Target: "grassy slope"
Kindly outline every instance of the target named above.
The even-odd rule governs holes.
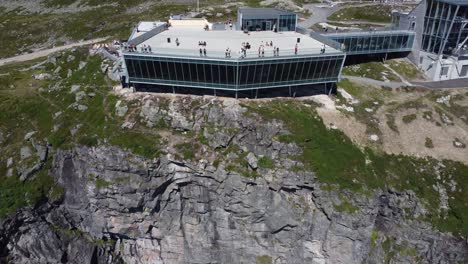
[[[389,5],[371,5],[373,6],[352,7],[348,7],[340,10],[334,13],[328,17],[329,20],[340,21],[345,21],[362,20],[371,22],[386,23],[391,22],[391,15],[392,7]]]
[[[429,158],[418,158],[401,155],[391,155],[370,149],[361,149],[352,143],[348,137],[338,130],[328,130],[314,110],[293,101],[286,102],[276,101],[259,107],[254,103],[249,105],[251,110],[260,113],[263,118],[282,120],[293,134],[288,138],[303,147],[303,154],[298,158],[306,165],[306,169],[310,169],[316,172],[319,180],[324,183],[335,185],[358,192],[367,193],[373,189],[391,187],[397,190],[413,190],[423,203],[429,212],[423,219],[428,221],[441,230],[466,235],[468,234],[468,202],[464,197],[464,191],[468,186],[468,166],[448,160],[440,161]],[[446,188],[449,196],[449,211],[438,212],[439,194],[432,187],[436,184],[440,184]],[[447,183],[452,179],[458,184],[456,190],[452,190]],[[441,179],[436,179],[439,174]]]
[[[17,166],[30,161],[20,161],[19,154],[19,148],[28,144],[23,139],[24,135],[31,131],[37,131],[34,137],[36,142],[43,144],[50,143],[53,148],[68,148],[76,144],[94,145],[98,143],[115,145],[123,147],[143,156],[152,157],[158,156],[160,140],[159,136],[138,126],[130,131],[121,129],[122,119],[114,114],[117,97],[109,93],[111,88],[103,73],[100,72],[101,61],[99,57],[88,57],[86,49],[80,49],[72,53],[64,54],[58,64],[63,68],[59,75],[66,75],[67,69],[75,69],[74,74],[60,83],[62,89],[55,91],[47,91],[47,87],[61,81],[39,81],[32,79],[31,74],[42,72],[40,70],[21,71],[33,63],[11,65],[0,68],[0,129],[6,138],[5,142],[0,145],[0,217],[22,206],[34,204],[55,192],[52,178],[47,175],[47,165],[38,176],[23,183],[15,176],[6,179],[6,161],[9,157],[13,157]],[[70,92],[71,84],[77,84],[81,85],[80,91],[85,91],[88,95],[94,93],[94,96],[86,96],[80,103],[89,107],[86,111],[79,111],[69,106],[75,102],[75,94]],[[80,123],[81,127],[75,135],[70,134],[70,130]],[[88,61],[87,65],[83,69],[77,70],[80,61]],[[68,54],[74,54],[75,60],[67,62]],[[45,66],[50,73],[56,68],[49,64]],[[59,112],[63,112],[56,118],[52,117]],[[40,87],[45,88],[44,92],[38,91]]]
[[[137,22],[144,20],[154,20],[167,19],[168,15],[175,13],[182,13],[187,10],[187,6],[179,4],[163,4],[143,10],[136,14],[130,14],[126,12],[130,3],[115,6],[99,7],[95,9],[76,13],[54,14],[34,14],[23,12],[16,10],[8,12],[0,10],[0,39],[2,39],[2,48],[0,51],[0,58],[5,57],[9,57],[20,53],[27,52],[46,43],[51,46],[54,44],[61,44],[65,41],[75,41],[83,39],[90,39],[98,37],[109,37],[115,39],[127,39],[132,28]]]

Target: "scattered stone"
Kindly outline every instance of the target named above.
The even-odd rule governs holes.
[[[7,168],[11,167],[13,164],[13,160],[14,162],[13,157],[11,157],[7,159]]]
[[[69,92],[74,93],[79,90],[81,86],[79,85],[72,85],[71,87],[71,91]]]
[[[75,60],[75,56],[71,54],[67,57],[67,62],[70,62]]]
[[[13,168],[9,168],[7,171],[6,176],[9,177],[13,176]]]
[[[24,140],[27,141],[35,134],[38,133],[36,131],[33,131],[29,132],[24,136]]]
[[[49,63],[53,63],[51,64],[56,65],[57,61],[56,57],[52,55],[48,57],[47,62]]]
[[[20,156],[21,160],[23,160],[32,156],[32,154],[31,149],[27,146],[20,148]]]
[[[36,164],[32,167],[25,170],[21,172],[20,171],[20,176],[19,180],[23,182],[28,179],[34,174],[39,171],[42,167],[43,166],[42,163],[37,163],[39,164]]]
[[[453,146],[457,148],[466,148],[466,145],[457,138],[455,138],[455,140],[453,142]]]
[[[379,136],[375,134],[373,134],[369,136],[369,138],[370,140],[375,142],[379,140]]]
[[[36,150],[38,155],[41,162],[45,162],[47,159],[48,151],[48,147],[37,144],[38,145],[35,145]]]
[[[454,125],[453,121],[444,113],[441,113],[441,120],[444,124],[449,125]]]
[[[0,144],[2,144],[3,143],[5,139],[3,134],[4,133],[0,131]]]
[[[54,70],[54,74],[58,74],[62,69],[62,68],[63,67],[59,66]]]
[[[88,109],[89,108],[85,105],[77,105],[76,109],[80,111],[84,111]]]
[[[68,69],[67,74],[67,78],[70,78],[72,76],[73,72],[71,69]]]
[[[36,74],[32,76],[34,79],[39,80],[47,80],[51,78],[52,76],[50,74],[46,73],[39,73],[41,74]]]
[[[53,118],[54,120],[60,116],[63,112],[61,111],[57,112],[53,115]]]
[[[87,64],[87,62],[85,61],[80,61],[78,69],[79,70],[83,69]]]
[[[247,158],[248,163],[251,168],[255,170],[256,169],[258,168],[257,161],[258,163],[258,160],[255,155],[254,153],[250,152],[249,152],[246,158]]]
[[[338,128],[335,124],[331,123],[330,124],[330,129],[337,130],[335,129],[339,129]]]
[[[342,105],[336,106],[337,109],[342,109],[348,112],[354,112],[354,108],[350,106]]]
[[[121,127],[123,129],[132,129],[134,127],[135,123],[136,122],[131,122],[127,121],[123,123]]]
[[[365,108],[365,111],[369,113],[373,112],[373,109],[371,108]]]
[[[358,104],[359,102],[359,100],[355,99],[353,96],[343,89],[341,88],[339,88],[338,91],[341,95],[348,103],[353,104]]]
[[[70,134],[73,136],[75,136],[78,131],[82,126],[82,124],[77,124],[77,125],[73,127],[70,131]]]
[[[101,63],[101,70],[104,74],[105,73],[108,71],[109,67],[109,65],[103,63],[102,65]]]
[[[116,107],[115,111],[117,116],[121,117],[125,116],[126,112],[127,114],[128,109],[127,105],[122,105],[121,107],[122,101],[120,100],[118,101],[117,102],[115,106]]]
[[[75,98],[76,102],[78,102],[82,100],[82,99],[86,97],[86,93],[83,91],[78,91],[80,92],[76,93]]]
[[[443,96],[436,99],[436,102],[441,104],[445,104],[446,106],[450,106],[450,103],[451,95],[446,95],[448,96]]]
[[[96,95],[96,93],[92,92],[87,94],[89,95],[87,96],[91,97],[95,97]]]

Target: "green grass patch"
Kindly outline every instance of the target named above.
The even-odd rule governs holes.
[[[95,185],[97,189],[100,189],[105,188],[111,186],[112,183],[109,182],[103,179],[99,178],[98,178],[96,179],[95,180]]]
[[[387,113],[389,114],[386,114],[387,121],[386,122],[387,126],[393,131],[397,133],[399,133],[399,131],[395,121],[395,116],[393,114]]]
[[[271,169],[274,168],[274,161],[270,158],[266,156],[264,156],[258,159],[258,166],[261,168]]]
[[[433,142],[431,138],[426,137],[425,140],[425,147],[428,148],[434,148]]]
[[[384,66],[383,62],[369,62],[353,65],[345,66],[343,69],[342,74],[345,75],[370,78],[371,79],[383,81],[387,80],[392,81],[401,81],[401,79],[390,70]]]
[[[58,187],[53,178],[48,172],[51,167],[51,160],[49,160],[40,172],[36,173],[34,177],[23,182],[21,182],[17,176],[6,177],[3,173],[0,176],[0,219],[16,211],[17,209],[22,207],[33,206],[42,201],[49,199],[49,195],[54,199],[61,195],[60,187]]]
[[[368,6],[350,7],[344,8],[334,13],[328,17],[328,20],[341,21],[348,21],[359,20],[372,22],[385,23],[391,23],[391,16],[392,6],[388,5],[371,5],[373,6]]]
[[[274,263],[272,261],[272,257],[268,255],[261,255],[256,257],[256,263],[259,264],[270,264]]]
[[[408,124],[414,121],[415,119],[416,121],[417,115],[415,114],[408,114],[410,115],[406,115],[402,117],[402,121],[406,124]]]
[[[185,160],[194,160],[195,157],[197,152],[200,147],[201,146],[197,143],[185,142],[186,143],[182,143],[175,145],[176,150],[179,151],[179,152]]]
[[[397,59],[399,60],[390,60],[386,61],[387,66],[388,65],[399,74],[403,76],[405,79],[409,80],[424,79],[424,75],[416,66],[409,62],[405,60]]]
[[[334,204],[334,208],[339,212],[354,213],[358,211],[359,211],[359,207],[355,206],[352,204],[347,200],[343,200],[339,205]]]

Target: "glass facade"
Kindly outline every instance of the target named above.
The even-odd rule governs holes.
[[[414,33],[399,33],[396,31],[393,33],[379,34],[378,32],[363,34],[348,34],[346,33],[334,35],[324,35],[327,37],[342,44],[341,49],[349,55],[378,53],[397,52],[401,52],[410,51],[413,45],[414,37]]]
[[[246,29],[249,31],[268,31],[275,30],[277,27],[277,19],[246,19],[242,21],[242,29]]]
[[[155,84],[233,90],[264,88],[318,83],[337,82],[345,55],[340,55],[270,60],[250,60],[234,61],[204,60],[130,55],[124,54],[130,82],[154,83]]]
[[[444,1],[428,0],[424,20],[424,27],[422,37],[422,50],[433,53],[442,54],[451,54],[452,50],[456,48],[456,46],[468,36],[468,29],[463,25],[467,25],[462,21],[468,19],[468,6],[464,6],[456,5],[456,1],[449,3]]]
[[[279,14],[273,13],[271,14],[262,14],[259,16],[249,16],[243,17],[239,23],[241,24],[241,29],[243,30],[247,29],[249,31],[295,31],[296,29],[297,14],[291,13],[285,13]]]
[[[279,31],[295,31],[296,27],[296,15],[294,14],[290,15],[280,15],[279,20]]]

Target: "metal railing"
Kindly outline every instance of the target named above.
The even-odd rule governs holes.
[[[338,42],[334,40],[324,36],[322,34],[315,32],[311,32],[310,35],[310,37],[315,39],[335,49],[340,50],[342,49],[341,44]]]
[[[153,29],[143,34],[128,41],[128,44],[131,45],[138,45],[149,39],[162,32],[166,30],[167,26],[166,22],[162,24],[157,26]]]
[[[385,28],[385,29],[374,30],[360,31],[356,31],[336,32],[327,32],[319,33],[319,34],[327,37],[332,36],[341,36],[345,37],[350,36],[371,35],[407,35],[414,35],[415,33],[414,31],[406,30],[397,30],[389,28]]]
[[[247,50],[245,53],[238,51],[231,50],[230,55],[227,56],[225,51],[214,50],[206,49],[206,56],[202,47],[201,53],[199,48],[195,49],[164,48],[153,49],[150,53],[149,51],[143,52],[138,46],[137,51],[124,50],[124,55],[140,55],[149,56],[153,55],[181,57],[222,59],[226,60],[251,59],[257,59],[259,58],[264,59],[268,58],[270,59],[288,57],[302,57],[306,56],[309,57],[315,55],[342,55],[343,53],[335,48],[325,47],[325,49],[321,48],[299,48],[296,53],[295,49],[279,49],[278,53],[275,52],[273,48],[265,47],[264,52],[260,52],[257,50]]]

